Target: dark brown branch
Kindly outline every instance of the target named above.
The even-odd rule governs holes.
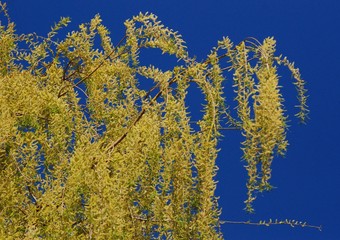
[[[106,150],[108,151],[112,150],[126,137],[128,133],[132,128],[132,127],[136,125],[137,123],[141,118],[144,114],[146,110],[147,109],[143,108],[136,119],[135,120],[124,133],[121,137],[111,144]]]
[[[34,199],[34,203],[37,203],[37,199],[32,192],[31,188],[29,187],[31,186],[27,186],[28,191],[31,197]]]
[[[69,61],[63,70],[63,75],[62,79],[63,81],[67,80],[71,79],[69,78],[75,73],[73,73],[70,75],[66,76],[66,74],[71,65],[75,60],[81,58],[79,57],[75,57],[75,58]]]
[[[105,62],[105,61],[111,57],[111,55],[115,53],[117,49],[126,38],[127,36],[125,35],[114,48],[100,63],[100,64],[86,76],[80,80],[80,81],[75,84],[74,85],[74,86],[78,86],[79,85],[86,80],[92,76]],[[58,97],[59,98],[63,96],[68,92],[66,90],[63,94],[62,91],[68,86],[65,86],[61,88],[59,92]],[[126,52],[123,52],[116,57],[118,57],[125,53]],[[74,74],[73,72],[72,74]]]

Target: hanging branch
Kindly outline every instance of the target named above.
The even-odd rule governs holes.
[[[143,108],[135,120],[121,136],[107,148],[106,147],[106,151],[109,151],[113,149],[127,136],[129,131],[131,130],[133,126],[135,126],[144,114],[146,109],[144,108]],[[145,100],[146,98],[150,96],[151,92],[159,87],[161,83],[159,81],[157,84],[150,89],[144,97]],[[153,104],[159,97],[161,95],[162,91],[160,90],[149,103],[149,105]],[[168,83],[168,87],[173,84],[177,81],[177,76],[174,76],[174,77],[170,79]],[[223,128],[219,130],[240,130],[240,128],[239,127],[235,127],[233,128]],[[227,53],[217,57],[218,59],[219,60],[229,56],[229,53]],[[203,62],[203,64],[207,64],[211,61],[208,59]],[[185,71],[186,70],[181,70],[178,74],[184,73]],[[236,48],[236,47],[237,46],[233,47]]]

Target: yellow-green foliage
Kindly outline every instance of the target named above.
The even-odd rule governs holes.
[[[12,22],[0,26],[0,237],[4,239],[222,239],[219,216],[220,212],[215,194],[216,183],[214,179],[216,172],[217,144],[223,117],[228,114],[229,123],[240,129],[245,137],[243,144],[244,156],[249,177],[247,185],[248,190],[247,209],[251,211],[251,204],[256,197],[256,192],[270,189],[271,165],[275,152],[284,153],[287,145],[285,135],[286,123],[276,68],[277,64],[285,64],[296,77],[301,109],[299,116],[303,121],[306,117],[306,101],[304,83],[295,67],[285,58],[275,57],[275,41],[269,37],[261,43],[249,38],[235,46],[228,38],[223,38],[203,62],[198,62],[189,56],[181,36],[162,25],[154,14],[141,14],[125,22],[126,34],[118,45],[111,44],[108,30],[102,24],[98,14],[89,23],[80,25],[79,30],[70,32],[61,42],[53,38],[58,29],[68,24],[69,18],[63,18],[44,39],[33,34],[17,36]],[[143,66],[138,58],[141,48],[156,48],[181,60],[173,70],[163,71],[153,66]],[[200,130],[195,131],[191,125],[186,98],[191,85],[200,88],[205,99],[202,118],[197,122]],[[232,118],[224,99],[223,84],[226,70],[232,71],[237,104],[236,118]],[[141,77],[154,80],[154,87],[148,91],[139,87]],[[95,39],[101,39],[101,48],[95,45]],[[25,45],[27,49],[19,50],[18,44]]]

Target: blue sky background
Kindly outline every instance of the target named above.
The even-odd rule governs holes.
[[[339,61],[340,51],[340,1],[332,0],[217,0],[206,1],[194,0],[83,0],[7,0],[12,21],[16,22],[18,33],[36,32],[40,35],[46,35],[52,25],[59,20],[60,16],[68,16],[73,18],[68,30],[75,30],[80,23],[89,21],[96,13],[100,13],[104,23],[110,29],[113,42],[117,43],[124,34],[124,21],[134,15],[147,11],[156,14],[165,25],[180,32],[187,43],[191,56],[195,55],[200,59],[204,58],[223,36],[228,36],[236,43],[249,36],[261,39],[268,36],[274,36],[277,41],[277,52],[283,54],[296,63],[306,81],[309,92],[310,120],[307,125],[299,125],[294,118],[296,98],[290,75],[286,70],[280,72],[282,85],[291,127],[288,133],[290,144],[286,158],[274,160],[272,183],[276,189],[259,197],[255,203],[256,214],[250,215],[243,211],[246,194],[246,173],[240,160],[242,154],[239,144],[242,138],[239,132],[224,132],[225,138],[220,144],[221,150],[218,161],[219,168],[217,193],[220,197],[219,203],[222,208],[222,220],[240,220],[291,219],[306,221],[311,224],[324,226],[322,232],[312,229],[291,228],[287,226],[260,227],[226,224],[222,227],[225,239],[235,240],[258,239],[280,240],[285,239],[333,240],[340,239],[340,156],[339,152],[340,144],[340,103],[339,99],[340,85]],[[151,61],[166,70],[169,59],[157,53],[151,52],[151,57],[144,56],[145,61]],[[195,101],[195,95],[191,95],[190,103]],[[191,108],[193,115],[198,109]]]

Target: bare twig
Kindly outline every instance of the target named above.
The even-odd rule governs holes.
[[[268,227],[274,225],[288,225],[292,227],[305,227],[317,229],[317,230],[322,231],[322,226],[311,225],[306,222],[304,222],[293,220],[287,220],[289,219],[281,220],[275,219],[274,222],[271,218],[269,221],[261,221],[257,222],[245,221],[232,221],[228,220],[224,221],[220,221],[221,224],[240,224],[249,225],[260,226],[264,226]]]

